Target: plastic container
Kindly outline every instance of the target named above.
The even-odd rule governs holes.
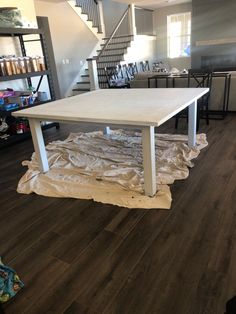
[[[48,99],[47,93],[45,92],[38,91],[38,97],[37,95],[38,101],[43,102],[47,101]]]
[[[7,58],[2,59],[4,60],[5,65],[6,75],[9,76],[13,75],[12,67],[11,63],[11,59]]]
[[[17,74],[17,69],[16,60],[18,59],[14,58],[10,58],[10,62],[12,70],[12,74],[15,75],[13,74]]]
[[[21,65],[19,61],[19,58],[13,58],[13,61],[15,65],[16,73],[17,74],[21,74],[22,73],[21,70]]]
[[[37,65],[37,61],[36,57],[31,57],[31,61],[32,71],[34,72],[38,71]]]
[[[36,58],[36,66],[37,70],[35,71],[40,71],[40,57],[38,56],[34,57]]]
[[[5,65],[4,59],[0,59],[0,76],[6,76],[7,75]]]
[[[26,70],[25,61],[23,57],[19,57],[18,60],[19,67],[20,73],[26,73]]]
[[[44,58],[45,57],[39,57],[39,61],[38,59],[39,65],[39,71],[45,71],[46,69]]]
[[[24,57],[25,66],[26,70],[26,72],[32,72],[32,63],[30,59],[30,57]]]

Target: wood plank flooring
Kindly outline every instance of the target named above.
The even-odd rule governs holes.
[[[0,207],[1,211],[0,228],[0,254],[5,264],[15,268],[25,284],[25,288],[20,291],[18,295],[3,307],[6,314],[19,314],[23,313],[42,314],[47,313],[86,314],[224,314],[226,302],[236,294],[236,126],[236,115],[229,115],[224,121],[211,120],[209,127],[202,121],[201,131],[206,132],[209,146],[202,151],[187,180],[177,182],[171,187],[173,199],[171,210],[159,210],[127,209],[85,200],[50,198],[33,194],[29,195],[16,194],[17,182],[26,170],[21,164],[22,160],[29,159],[33,149],[31,139],[1,150],[0,158]],[[60,130],[51,129],[44,132],[46,142],[58,139],[64,139],[71,132],[93,130],[97,128],[62,125]],[[174,121],[170,121],[157,131],[175,133]],[[180,126],[178,132],[186,132],[185,120]]]

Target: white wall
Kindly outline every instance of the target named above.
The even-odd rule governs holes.
[[[105,25],[106,37],[109,37],[119,21],[128,6],[129,5],[121,3],[110,1],[112,0],[102,0],[103,7],[104,21]],[[126,18],[123,22],[119,32],[116,33],[119,35],[125,35],[129,34],[129,29],[127,20]]]
[[[68,4],[65,0],[64,2],[35,0],[35,8],[37,16],[47,16],[49,20],[50,29],[56,64],[61,95],[63,97],[70,95],[73,87],[76,80],[78,80],[80,71],[90,54],[99,41],[97,39],[85,24]],[[68,60],[69,64],[64,64],[62,60]]]
[[[236,43],[235,39],[236,17],[236,0],[193,0],[192,3],[193,8],[192,21],[192,29],[193,33],[192,40],[192,65],[196,68],[204,66],[202,58],[208,58],[210,57],[208,65],[217,68],[236,68]],[[209,45],[212,40],[219,41],[213,45]],[[203,42],[201,45],[196,44]]]
[[[102,0],[103,6],[104,15],[104,19],[106,31],[106,37],[110,36],[112,32],[128,6],[127,4],[116,2],[109,0]],[[135,8],[135,21],[137,30],[137,34],[142,35],[153,35],[153,12],[149,10],[139,9]],[[117,35],[125,35],[129,34],[129,25],[128,20],[129,19],[125,18],[119,30],[118,29]]]
[[[136,8],[135,11],[135,18],[137,33],[139,35],[153,35],[153,11],[149,10],[142,9],[140,8]]]
[[[175,5],[162,8],[155,10],[153,15],[154,21],[154,34],[155,32],[157,37],[156,58],[158,60],[163,60],[168,62],[171,68],[175,67],[181,70],[185,68],[191,68],[191,57],[184,57],[180,58],[172,59],[167,58],[167,15],[175,14],[180,13],[187,12],[191,12],[192,10],[192,5],[191,3],[187,3],[185,4]]]
[[[127,54],[125,54],[124,59],[124,63],[130,63],[137,62],[139,69],[139,62],[142,61],[148,60],[150,65],[151,66],[154,60],[156,44],[156,38],[155,36],[137,35],[134,37],[134,41],[131,42],[131,46],[127,48]]]

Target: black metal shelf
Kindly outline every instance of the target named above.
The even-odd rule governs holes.
[[[60,95],[60,91],[57,77],[57,73],[52,44],[49,26],[48,17],[37,17],[38,28],[13,28],[5,27],[7,28],[0,27],[0,37],[16,37],[19,42],[21,50],[21,54],[24,58],[27,54],[25,43],[35,40],[28,37],[24,35],[38,35],[37,37],[41,44],[42,54],[44,58],[45,62],[45,66],[47,70],[43,71],[29,72],[28,73],[16,74],[8,76],[0,76],[0,82],[4,82],[16,80],[21,79],[27,79],[29,89],[32,85],[31,78],[34,77],[40,77],[36,90],[38,91],[44,75],[46,76],[50,93],[50,100],[33,104],[26,107],[18,108],[12,110],[6,111],[7,110],[0,111],[0,117],[10,117],[12,112],[36,106],[61,98]],[[12,135],[8,136],[5,140],[0,138],[0,148],[20,141],[30,137],[32,133],[28,132],[27,133]],[[42,127],[42,129],[46,129],[55,126],[59,128],[59,123],[51,123]]]
[[[47,70],[43,71],[29,72],[26,73],[10,75],[11,76],[1,76],[0,78],[0,82],[12,80],[22,79],[26,78],[31,77],[41,76],[49,74],[49,71]]]

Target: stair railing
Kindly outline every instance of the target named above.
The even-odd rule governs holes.
[[[100,10],[99,5],[100,5],[99,0],[76,0],[76,4],[82,9],[82,13],[84,13],[88,15],[88,20],[93,22],[93,26],[98,28],[98,32],[100,33],[104,30],[102,30],[102,26],[100,14]]]
[[[113,38],[120,27],[122,23],[127,15],[130,9],[130,5],[128,5],[127,9],[126,9],[121,18],[117,24],[109,38],[107,40],[105,44],[100,52],[96,58],[97,62],[102,55],[103,55],[109,44]]]
[[[135,25],[134,18],[134,5],[128,5],[127,9],[125,11],[116,26],[100,52],[97,57],[87,59],[89,72],[91,90],[94,90],[99,89],[98,75],[97,72],[97,61],[104,55],[109,44],[115,36],[115,35],[121,26],[126,16],[128,15],[130,32],[130,35],[126,35],[131,37],[136,34],[134,34]]]

